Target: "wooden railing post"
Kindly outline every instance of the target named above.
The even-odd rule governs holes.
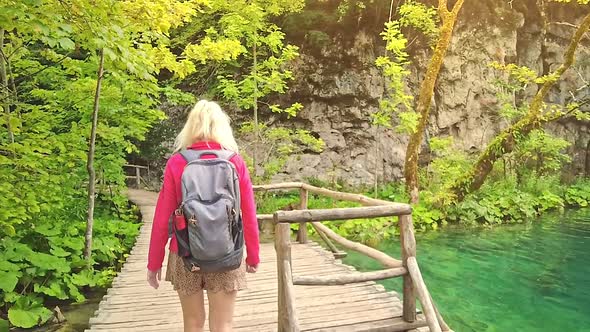
[[[278,218],[276,214],[274,215],[275,229],[275,247],[277,258],[278,295],[278,332],[299,332],[295,308],[291,263],[290,227],[289,223],[278,223]]]
[[[136,173],[136,183],[137,189],[140,189],[141,182],[140,181],[140,169],[139,167],[135,167]]]
[[[297,234],[297,238],[298,242],[304,244],[308,242],[307,223],[302,221],[299,225],[299,229]],[[298,207],[302,210],[306,210],[308,207],[308,192],[306,189],[300,188],[300,207]]]
[[[403,215],[399,217],[400,240],[401,244],[401,249],[402,263],[405,268],[408,269],[408,258],[416,256],[416,246],[411,215]],[[407,274],[403,276],[403,319],[407,322],[412,322],[416,321],[416,291],[410,275]]]

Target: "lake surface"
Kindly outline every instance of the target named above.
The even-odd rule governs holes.
[[[447,227],[438,231],[417,235],[417,257],[425,281],[433,297],[447,322],[456,332],[539,331],[552,332],[571,331],[590,332],[590,208],[547,216],[530,223],[514,225],[504,225],[489,229],[468,229],[457,227]],[[373,270],[379,268],[378,264],[352,252],[344,262],[355,266],[360,270]],[[400,257],[399,241],[382,244],[380,249],[395,257]],[[401,293],[401,278],[381,282],[387,288]]]

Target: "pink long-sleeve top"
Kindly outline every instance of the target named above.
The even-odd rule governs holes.
[[[183,170],[187,163],[180,154],[174,154],[168,161],[164,173],[164,179],[155,210],[152,228],[148,258],[148,264],[147,268],[151,271],[155,271],[161,268],[165,254],[165,248],[168,238],[168,232],[169,218],[180,204],[182,199],[182,195],[180,183]],[[237,154],[229,160],[235,165],[239,180],[242,216],[247,257],[246,264],[254,266],[259,263],[259,236],[255,202],[251,180],[247,167],[242,157]],[[194,143],[189,149],[202,150],[222,150],[221,145],[215,142],[203,142]],[[169,248],[173,252],[178,252],[176,237],[173,233]],[[201,158],[212,158],[214,157],[205,155]]]

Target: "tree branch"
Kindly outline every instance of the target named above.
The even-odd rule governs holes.
[[[438,3],[438,11],[442,21],[444,22],[445,17],[448,13],[449,15],[447,0],[439,0]]]
[[[62,62],[72,54],[66,54],[65,56],[60,59],[56,62],[52,64],[46,66],[30,74],[28,74],[24,76],[19,77],[15,82],[16,84],[20,84],[21,83],[25,80],[34,76]]]
[[[547,24],[557,25],[561,25],[578,29],[580,27],[576,25],[568,22],[550,22]]]
[[[559,80],[563,74],[573,63],[575,59],[575,53],[581,39],[590,27],[590,14],[587,14],[575,33],[564,56],[565,60],[555,72],[550,76],[555,76],[555,79],[550,79],[546,80],[539,91],[538,91],[530,105],[530,116],[533,117],[539,114],[544,99],[557,80]]]
[[[576,111],[578,111],[584,106],[588,104],[590,104],[590,98],[586,98],[588,99],[584,99],[581,103],[579,103],[574,107],[573,107],[566,112],[556,112],[553,114],[545,116],[544,115],[540,121],[541,126],[547,123],[549,123],[569,116]]]
[[[8,84],[8,79],[6,67],[6,62],[3,57],[0,61],[0,82],[6,91],[7,97],[3,98],[3,101],[7,101],[1,105],[4,110],[4,113],[9,139],[11,143],[15,143],[14,137],[14,133],[11,124],[11,113],[10,109],[11,105],[10,101],[11,93]],[[0,28],[0,50],[3,54],[5,31],[4,29]]]
[[[457,16],[460,9],[461,9],[464,2],[464,0],[458,0],[453,7],[452,12],[451,10],[452,15]]]
[[[9,59],[16,54],[16,52],[22,48],[24,48],[24,45],[21,45],[17,47],[7,56],[4,57],[7,59]]]

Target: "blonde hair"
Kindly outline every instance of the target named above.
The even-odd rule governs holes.
[[[205,100],[200,100],[189,113],[187,120],[183,128],[176,138],[174,147],[176,152],[189,147],[194,143],[200,141],[213,141],[218,143],[225,149],[238,152],[238,146],[235,140],[230,124],[230,118],[221,108],[217,103]]]

